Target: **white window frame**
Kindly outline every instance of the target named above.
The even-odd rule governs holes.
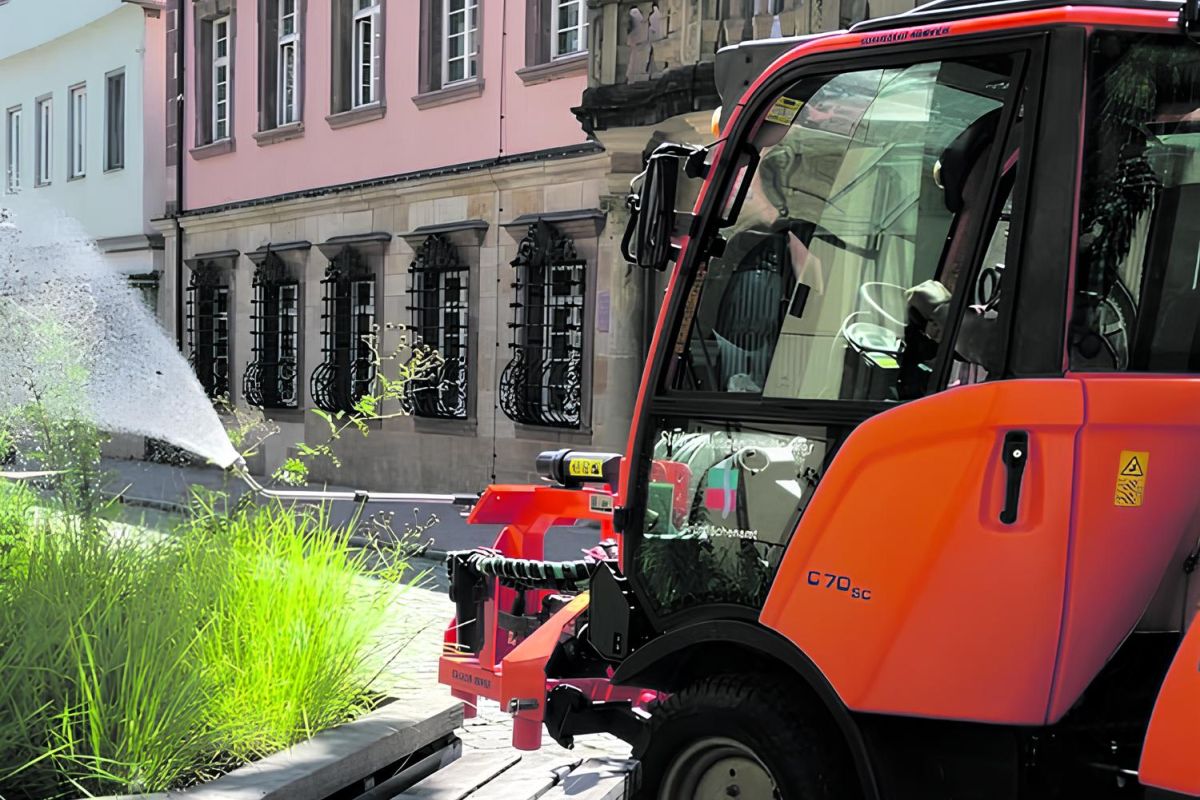
[[[79,84],[68,89],[68,180],[86,177],[87,129],[87,91],[86,84]]]
[[[53,150],[53,141],[52,137],[53,127],[53,98],[48,96],[38,99],[35,103],[35,178],[34,185],[39,187],[48,185],[52,182]]]
[[[352,67],[351,108],[360,108],[378,102],[378,63],[379,59],[378,46],[380,14],[381,7],[380,0],[353,0],[352,37],[351,51]],[[369,34],[365,38],[368,43],[364,47],[364,30]]]
[[[477,79],[478,30],[479,0],[460,0],[462,7],[451,9],[455,0],[443,0],[443,11],[442,28],[443,32],[442,51],[442,87]],[[463,21],[462,29],[459,33],[451,34],[451,19],[455,16],[461,16]],[[462,52],[458,55],[451,57],[451,40],[462,40]],[[452,66],[460,63],[462,67],[462,74],[458,77],[451,77]]]
[[[21,175],[22,106],[7,109],[5,117],[6,147],[5,191],[9,194],[15,194],[20,191]]]
[[[285,283],[278,286],[278,318],[276,336],[276,361],[280,366],[284,363],[286,350],[293,369],[291,385],[291,394],[285,397],[281,392],[280,399],[287,405],[297,405],[299,389],[299,358],[300,338],[303,334],[298,328],[299,316],[299,285],[295,283]],[[290,348],[284,348],[290,342]]]
[[[587,33],[588,23],[586,14],[587,10],[586,0],[553,0],[552,4],[551,47],[551,58],[555,59],[573,56],[587,51]],[[575,31],[577,38],[577,49],[566,51],[559,51],[559,42],[560,34]],[[576,7],[576,25],[560,27],[561,9],[572,6]]]
[[[212,20],[212,59],[210,76],[211,84],[211,140],[217,142],[230,138],[231,83],[230,78],[230,55],[232,47],[231,30],[231,17],[227,15]],[[223,84],[225,88],[225,99],[220,101],[218,89]],[[220,45],[223,40],[225,44],[225,54],[220,56]],[[219,74],[224,69],[224,80],[220,79]]]
[[[300,117],[299,76],[300,19],[299,0],[277,0],[278,10],[278,31],[276,77],[277,75],[276,124],[282,126],[298,122]],[[291,22],[291,33],[285,33],[285,21],[290,18]],[[291,2],[291,13],[287,13],[287,5]],[[291,102],[287,102],[290,90]]]

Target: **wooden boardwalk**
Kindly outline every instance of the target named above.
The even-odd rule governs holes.
[[[636,762],[612,758],[567,759],[551,753],[487,752],[469,753],[389,800],[568,800],[625,800],[632,795],[637,775]]]

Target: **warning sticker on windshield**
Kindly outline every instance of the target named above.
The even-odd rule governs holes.
[[[1147,474],[1149,453],[1145,451],[1122,451],[1120,455],[1114,500],[1114,505],[1118,507],[1138,507],[1142,505]]]
[[[801,100],[785,97],[779,97],[766,115],[766,121],[787,126],[791,125],[803,104]]]

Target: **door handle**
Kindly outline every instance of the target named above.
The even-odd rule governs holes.
[[[1026,431],[1011,431],[1005,434],[1002,455],[1002,460],[1006,469],[1005,502],[999,518],[1003,524],[1010,525],[1016,522],[1024,473],[1028,457],[1029,437]]]

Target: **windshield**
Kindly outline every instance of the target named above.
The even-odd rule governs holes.
[[[955,287],[959,263],[947,241],[970,212],[964,199],[975,185],[989,181],[982,173],[1016,65],[1011,56],[992,56],[844,73],[801,80],[773,100],[749,145],[761,156],[738,219],[719,233],[726,242],[724,252],[700,268],[689,295],[667,380],[671,390],[753,394],[769,398],[899,400],[924,393],[937,349],[938,327]]]

